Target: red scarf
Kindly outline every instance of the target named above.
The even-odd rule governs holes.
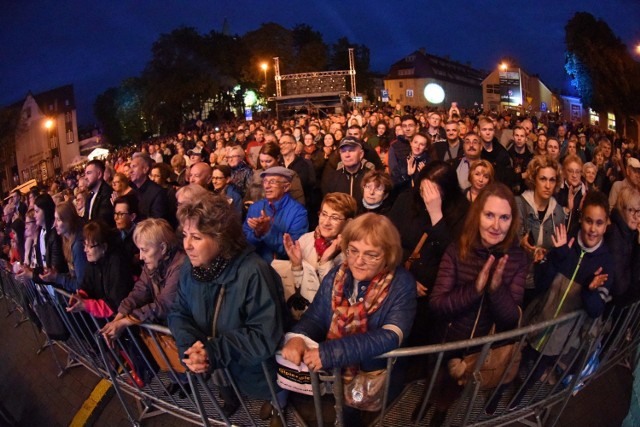
[[[327,248],[331,245],[332,241],[325,238],[321,236],[319,225],[314,232],[314,240],[315,238],[314,244],[318,259],[319,261],[323,255]]]

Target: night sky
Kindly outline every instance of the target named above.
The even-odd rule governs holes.
[[[473,67],[486,70],[496,67],[502,56],[512,56],[528,73],[537,74],[551,89],[567,87],[564,70],[564,25],[578,11],[584,11],[604,20],[631,50],[640,40],[640,0],[522,1],[453,0],[449,1],[386,0],[367,1],[322,0],[313,2],[274,0],[258,1],[236,0],[116,0],[93,2],[76,0],[58,1],[23,1],[5,0],[0,7],[0,105],[7,105],[23,99],[29,91],[36,93],[67,84],[74,84],[79,124],[91,124],[93,120],[92,106],[96,96],[126,78],[139,75],[150,57],[151,44],[163,33],[168,33],[180,26],[192,26],[204,34],[213,29],[221,31],[224,18],[228,20],[231,33],[240,35],[258,28],[263,22],[276,22],[288,28],[300,23],[306,23],[323,34],[325,43],[330,43],[343,36],[356,43],[364,44],[370,48],[372,71],[387,72],[391,64],[422,46],[430,53],[463,62],[470,61]]]

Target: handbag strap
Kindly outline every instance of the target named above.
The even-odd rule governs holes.
[[[471,334],[470,339],[473,339],[475,334],[476,329],[479,319],[481,313],[482,307],[484,301],[485,293],[483,293],[480,304],[477,314],[474,324]]]
[[[408,270],[411,266],[414,261],[420,258],[420,252],[422,248],[428,237],[428,235],[425,231],[421,237],[419,241],[414,250],[405,263],[405,268]]]
[[[225,287],[223,285],[218,293],[218,295],[216,301],[215,309],[212,322],[212,330],[211,334],[212,334],[211,338],[215,338],[217,329],[217,323],[221,306],[224,296],[225,291]]]

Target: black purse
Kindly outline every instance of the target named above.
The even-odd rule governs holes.
[[[43,296],[39,290],[33,303],[33,309],[41,323],[45,332],[50,340],[65,341],[71,336],[69,332],[55,307],[56,303],[52,300],[50,296]]]

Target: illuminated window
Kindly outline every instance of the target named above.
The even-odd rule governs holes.
[[[608,113],[607,116],[607,126],[609,130],[614,130],[615,132],[616,124],[615,115],[612,113]]]
[[[594,126],[598,125],[599,121],[599,115],[594,110],[590,109],[589,108],[590,124]]]
[[[413,93],[413,89],[407,89],[406,92],[406,97],[408,98],[412,98],[414,96]]]

